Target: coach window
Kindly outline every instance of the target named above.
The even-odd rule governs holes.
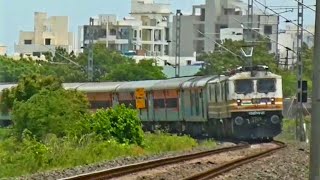
[[[176,98],[170,98],[166,99],[166,107],[169,108],[177,108],[178,106],[178,99]]]
[[[165,100],[163,99],[154,99],[154,108],[165,108]]]
[[[216,102],[220,102],[221,97],[220,90],[220,84],[217,83],[215,87],[216,92],[215,90],[216,98]]]
[[[216,103],[218,98],[217,95],[217,84],[215,84],[214,87],[215,101]]]
[[[122,104],[123,104],[127,107],[135,108],[136,107],[136,103],[135,100],[121,100],[123,101],[119,101],[120,106]]]
[[[91,109],[99,109],[106,108],[104,109],[111,107],[111,101],[90,101]]]
[[[227,101],[229,93],[229,83],[227,82],[225,82],[225,100]]]
[[[195,99],[196,103],[195,101],[196,107],[196,115],[200,115],[199,102],[200,104],[199,97],[199,92],[197,89],[195,95]]]
[[[223,81],[221,84],[221,101],[223,101],[225,97],[225,86]]]

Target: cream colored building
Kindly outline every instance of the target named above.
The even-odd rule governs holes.
[[[72,32],[69,32],[69,20],[68,16],[55,16],[47,17],[47,14],[42,12],[35,12],[34,17],[34,31],[20,31],[19,40],[18,44],[15,44],[14,48],[16,53],[27,55],[40,56],[42,53],[50,51],[54,53],[56,47],[61,47],[65,48],[70,53],[74,48],[74,36]]]
[[[7,46],[4,45],[0,43],[0,55],[5,55],[7,52]]]

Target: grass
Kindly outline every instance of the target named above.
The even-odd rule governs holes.
[[[193,148],[201,146],[213,147],[216,144],[212,141],[205,141],[200,144],[195,140],[187,136],[178,136],[166,134],[145,134],[144,143],[142,147],[135,145],[121,144],[113,140],[104,141],[93,135],[86,135],[79,139],[77,138],[66,138],[60,139],[53,135],[49,135],[43,142],[39,142],[31,138],[26,138],[21,142],[12,137],[8,138],[0,142],[0,178],[25,175],[48,170],[62,169],[75,166],[96,163],[122,157],[133,156],[139,156],[163,153],[166,152],[191,150]]]
[[[296,121],[293,119],[284,119],[283,122],[282,133],[278,136],[276,138],[277,140],[286,141],[295,141],[296,139]],[[310,140],[311,135],[310,132],[311,134],[310,128],[311,130],[310,117],[305,117],[306,126],[307,134]]]
[[[0,141],[5,139],[9,137],[11,133],[12,129],[10,128],[0,128]]]

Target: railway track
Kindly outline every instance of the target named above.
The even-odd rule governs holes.
[[[225,163],[219,166],[204,172],[202,172],[198,174],[193,175],[190,177],[183,179],[186,180],[204,180],[211,179],[220,175],[226,172],[241,166],[248,163],[255,161],[259,159],[270,155],[278,150],[279,150],[286,147],[286,146],[284,143],[277,141],[272,142],[278,145],[278,147],[266,150],[262,152],[258,152],[248,156],[238,159]]]
[[[190,160],[221,153],[234,151],[248,148],[251,146],[247,143],[242,143],[238,145],[230,147],[223,148],[207,151],[196,153],[179,156],[168,158],[166,158],[150,161],[134,164],[110,169],[83,174],[78,175],[61,179],[62,180],[84,180],[82,179],[90,180],[107,179],[114,178],[146,170],[158,167],[177,163]]]
[[[190,154],[168,158],[166,158],[150,161],[119,167],[90,173],[82,174],[71,177],[63,178],[63,180],[78,180],[87,179],[91,180],[106,179],[117,178],[125,176],[130,174],[144,171],[167,165],[175,164],[200,158],[208,156],[222,153],[235,151],[243,149],[250,148],[250,145],[247,143],[243,143],[236,146],[218,149],[197,153]],[[214,168],[198,174],[194,174],[183,180],[199,180],[210,179],[218,176],[226,172],[236,168],[242,165],[252,162],[256,160],[270,155],[280,149],[281,149],[287,146],[283,143],[278,141],[274,141],[272,142],[278,146],[266,150],[247,155],[247,156],[224,163]]]

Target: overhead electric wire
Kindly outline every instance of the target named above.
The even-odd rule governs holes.
[[[281,46],[285,48],[290,50],[291,51],[295,54],[296,54],[296,52],[290,48],[280,43],[275,40],[271,39],[269,36],[262,34],[258,31],[252,28],[251,29],[251,30],[257,33],[273,42],[276,43]],[[248,29],[250,29],[246,26],[244,26],[244,24],[235,18],[232,18],[243,26],[243,28]]]
[[[275,11],[269,7],[263,4],[257,0],[253,0],[262,6],[276,14],[280,17],[281,17],[286,20],[292,24],[296,25],[296,26],[301,28],[310,34],[314,36],[315,35],[311,32],[305,29],[301,26],[296,23],[293,22],[287,18]]]
[[[225,47],[224,46],[213,39],[205,35],[205,33],[204,33],[199,30],[196,30],[206,38],[210,40],[216,44],[220,46],[218,47],[221,47],[228,52],[235,56],[241,58],[239,59],[243,60],[241,56],[236,54],[227,48]]]
[[[64,56],[64,55],[61,54],[56,52],[57,51],[53,50],[45,45],[44,45],[40,44],[45,47],[52,52],[55,52],[53,53],[57,54],[70,62],[75,65],[79,67],[81,67],[81,65],[80,65],[69,58]]]
[[[302,4],[302,5],[308,9],[312,10],[314,12],[316,11],[309,6],[302,3],[297,0],[293,0],[295,1]]]

